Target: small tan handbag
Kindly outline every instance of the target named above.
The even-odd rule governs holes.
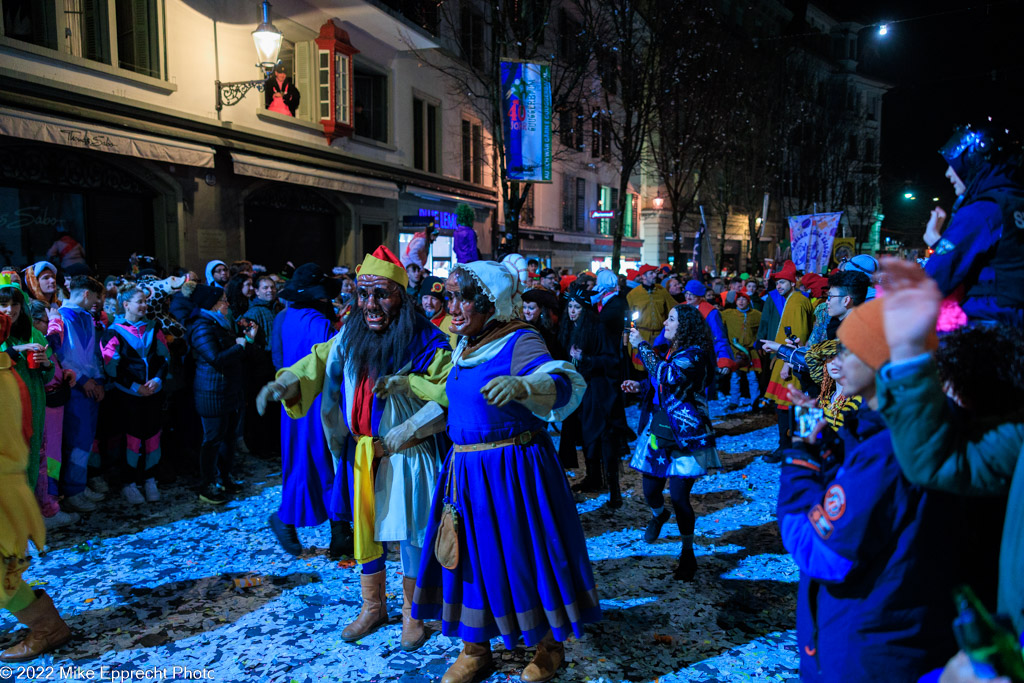
[[[445,502],[434,544],[434,554],[441,566],[449,570],[453,570],[459,565],[460,551],[460,529],[459,514],[453,495],[453,488],[454,468],[453,463],[449,463],[450,468],[445,491]]]

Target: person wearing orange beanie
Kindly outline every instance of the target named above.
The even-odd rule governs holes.
[[[801,571],[796,618],[801,681],[859,680],[915,680],[950,657],[957,649],[948,625],[954,614],[948,596],[957,579],[955,563],[949,562],[949,548],[967,527],[947,501],[906,480],[896,459],[888,427],[879,412],[874,374],[889,358],[880,299],[854,308],[839,327],[840,355],[839,383],[849,395],[858,394],[865,399],[857,411],[848,415],[838,434],[826,429],[821,443],[813,436],[799,438],[783,454],[777,515],[783,543]],[[795,392],[791,399],[798,405],[814,406],[814,400]]]

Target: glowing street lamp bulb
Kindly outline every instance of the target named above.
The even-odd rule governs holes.
[[[912,199],[913,197],[913,193],[911,192],[905,192],[904,194],[904,198],[907,199]]]
[[[940,200],[940,198],[938,197],[933,197],[933,201],[935,202],[939,202]]]
[[[888,25],[886,24],[882,24],[879,26],[878,35],[883,36],[887,35],[888,31]]]

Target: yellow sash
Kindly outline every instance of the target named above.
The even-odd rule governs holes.
[[[354,555],[357,563],[364,564],[379,558],[383,553],[383,545],[375,540],[375,507],[373,465],[374,457],[373,436],[359,436],[356,446],[354,468],[353,512],[354,520]]]

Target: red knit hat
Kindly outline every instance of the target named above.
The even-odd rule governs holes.
[[[809,290],[810,290],[812,298],[823,298],[829,288],[828,279],[815,273],[807,273],[801,279],[801,284]]]
[[[384,245],[380,245],[372,254],[366,256],[362,264],[356,268],[357,275],[378,275],[389,279],[399,284],[404,288],[408,286],[408,276],[405,268],[395,254]]]
[[[790,260],[785,261],[781,270],[777,271],[772,274],[772,277],[777,280],[781,279],[789,281],[793,283],[797,283],[797,270],[795,264]]]
[[[648,272],[659,270],[657,267],[649,264],[645,264],[641,266],[637,272],[637,277],[641,277]]]

